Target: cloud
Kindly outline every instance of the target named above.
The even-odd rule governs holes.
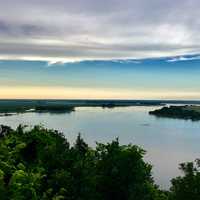
[[[200,38],[199,34],[200,18],[199,8],[200,4],[199,0],[177,0],[173,1],[157,0],[148,1],[144,0],[100,0],[78,0],[74,1],[64,0],[43,0],[42,2],[38,0],[15,0],[15,7],[12,0],[4,1],[0,0],[1,5],[0,10],[0,59],[19,60],[41,60],[51,62],[69,62],[87,60],[112,60],[139,59],[157,57],[175,56],[187,54],[200,54]]]
[[[167,60],[167,62],[172,62],[187,61],[196,60],[200,60],[200,55],[196,56],[186,57],[183,56],[177,57],[172,58]]]
[[[142,60],[131,60],[127,59],[123,60],[119,60],[115,59],[117,60],[111,60],[112,62],[124,64],[130,64],[131,63],[138,64],[142,63]]]

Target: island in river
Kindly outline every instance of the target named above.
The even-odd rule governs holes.
[[[172,106],[166,107],[166,106],[160,109],[154,110],[155,111],[150,111],[149,114],[154,115],[158,117],[166,117],[171,118],[184,119],[189,120],[187,119],[194,121],[200,120],[200,106],[194,105],[187,105],[183,106]]]

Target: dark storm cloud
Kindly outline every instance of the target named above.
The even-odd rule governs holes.
[[[37,0],[15,0],[15,6],[11,0],[4,1],[0,0],[1,5],[0,10],[0,58],[19,59],[38,59],[50,61],[59,60],[65,61],[74,60],[109,59],[146,58],[150,57],[173,56],[184,54],[196,54],[200,53],[199,45],[200,41],[199,33],[200,27],[200,17],[199,10],[200,2],[197,0],[177,0],[173,1],[159,0],[100,0],[78,0],[74,1],[68,0],[45,0],[41,1]]]
[[[2,33],[9,34],[11,30],[11,27],[3,21],[0,21],[0,33]]]
[[[8,24],[5,22],[0,22],[0,33],[1,35],[12,36],[26,36],[33,35],[33,36],[38,34],[40,35],[45,32],[47,33],[47,31],[41,27],[37,25],[22,24],[18,25],[14,24]]]

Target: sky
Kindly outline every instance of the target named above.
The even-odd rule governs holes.
[[[160,0],[78,0],[74,1],[68,0],[14,0],[0,1],[0,99],[10,98],[59,99],[200,99],[200,81],[198,80],[200,71],[200,13],[200,0],[176,0],[172,1]]]

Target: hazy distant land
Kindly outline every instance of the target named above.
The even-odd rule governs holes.
[[[4,113],[1,115],[11,115],[14,113],[35,112],[58,112],[56,113],[65,112],[70,112],[75,111],[76,106],[77,107],[97,107],[110,108],[128,106],[157,106],[163,105],[165,104],[159,101],[149,101],[123,100],[0,100],[0,113]]]
[[[199,108],[200,101],[177,101],[173,100],[169,101],[155,100],[0,100],[0,116],[9,116],[15,114],[29,112],[39,112],[62,113],[69,113],[75,111],[76,107],[93,107],[112,108],[117,107],[140,106],[164,106],[167,104],[183,104],[187,105],[191,104],[197,106],[177,106],[165,107],[161,109],[150,112],[152,114],[161,117],[171,117],[175,118],[194,119],[200,119],[200,106]]]

